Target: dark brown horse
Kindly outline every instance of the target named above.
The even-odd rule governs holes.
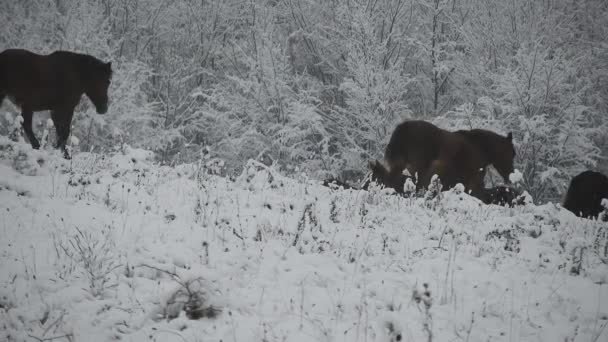
[[[74,109],[84,93],[92,101],[98,113],[103,114],[108,111],[108,90],[112,73],[111,62],[105,63],[92,56],[64,51],[57,51],[47,55],[39,55],[25,50],[15,49],[9,49],[0,53],[0,106],[5,96],[22,109],[23,128],[28,139],[33,148],[37,149],[40,145],[32,130],[32,118],[33,112],[50,110],[57,136],[57,148],[61,148],[68,157],[65,147],[69,135]]]
[[[513,161],[515,154],[511,132],[505,137],[490,131],[478,129],[452,132],[441,129],[428,122],[422,121],[405,121],[396,127],[386,148],[384,159],[387,166],[385,170],[377,170],[383,168],[381,163],[375,162],[376,171],[372,170],[378,179],[384,179],[384,185],[395,188],[398,192],[403,180],[403,173],[406,168],[410,175],[417,179],[417,187],[422,188],[427,187],[433,175],[438,174],[445,190],[459,183],[462,183],[468,192],[481,199],[484,191],[483,182],[487,165],[493,165],[508,184],[509,176],[513,171]]]
[[[602,202],[603,199],[608,199],[608,177],[602,173],[588,170],[581,173],[574,177],[571,181],[564,202],[563,207],[574,213],[575,215],[586,218],[596,218],[604,209]]]

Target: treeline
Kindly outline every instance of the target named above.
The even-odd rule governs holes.
[[[608,2],[599,0],[118,0],[25,0],[0,2],[0,49],[19,47],[42,53],[63,49],[84,52],[113,62],[115,73],[112,84],[110,114],[100,117],[85,100],[73,124],[82,150],[104,150],[125,143],[155,150],[161,162],[170,163],[213,157],[225,161],[227,172],[238,171],[249,157],[275,166],[288,173],[305,171],[315,178],[331,175],[351,180],[363,175],[367,159],[380,158],[391,131],[399,121],[410,118],[430,120],[448,129],[477,127],[492,129],[502,134],[513,131],[517,148],[517,166],[524,174],[524,185],[537,200],[554,199],[565,189],[571,176],[604,160],[608,146]]]

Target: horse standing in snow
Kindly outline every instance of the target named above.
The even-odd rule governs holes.
[[[564,202],[563,207],[574,213],[575,215],[586,218],[596,218],[604,209],[602,205],[602,199],[608,199],[608,177],[602,173],[588,170],[581,173],[574,177],[571,181]]]
[[[108,109],[108,90],[112,74],[111,62],[105,63],[92,56],[64,51],[57,51],[47,55],[39,55],[26,50],[16,49],[9,49],[0,53],[0,106],[7,95],[15,105],[21,107],[23,120],[22,126],[29,141],[34,149],[38,149],[40,145],[32,130],[32,120],[33,112],[50,110],[52,119],[56,129],[57,141],[56,147],[62,149],[66,158],[70,158],[65,148],[69,133],[74,110],[84,93],[91,100],[99,114],[105,114]]]
[[[452,132],[441,129],[431,123],[423,121],[405,121],[396,127],[385,150],[384,160],[386,166],[377,161],[373,162],[372,177],[382,180],[385,186],[392,187],[400,193],[403,180],[403,173],[406,168],[410,175],[416,179],[418,188],[426,188],[429,184],[433,175],[437,174],[442,182],[444,189],[450,188],[459,183],[463,184],[467,192],[479,198],[484,196],[483,182],[487,165],[493,165],[504,179],[506,183],[510,183],[509,176],[514,170],[513,163],[515,152],[510,132],[506,137],[487,130],[477,129]]]

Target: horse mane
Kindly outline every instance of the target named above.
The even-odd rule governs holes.
[[[69,51],[59,50],[52,53],[51,55],[55,55],[64,56],[65,59],[69,59],[76,63],[77,66],[80,70],[82,75],[89,75],[92,70],[100,70],[105,71],[108,69],[105,69],[106,63],[93,56]],[[108,76],[111,78],[112,76],[112,71],[110,67]]]

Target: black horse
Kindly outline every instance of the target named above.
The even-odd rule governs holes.
[[[602,173],[588,170],[581,173],[574,177],[571,181],[564,202],[563,207],[574,213],[575,215],[586,218],[597,218],[604,209],[602,202],[603,199],[608,199],[608,177]]]
[[[47,55],[39,55],[26,50],[16,49],[9,49],[0,53],[0,106],[5,96],[22,109],[23,128],[28,139],[33,148],[38,149],[40,145],[32,130],[32,118],[33,112],[50,110],[52,119],[56,129],[57,139],[56,147],[62,149],[66,158],[70,158],[65,147],[69,135],[74,109],[84,93],[91,100],[99,114],[105,114],[108,109],[108,90],[112,74],[111,62],[105,63],[92,56],[64,51],[57,51]]]

